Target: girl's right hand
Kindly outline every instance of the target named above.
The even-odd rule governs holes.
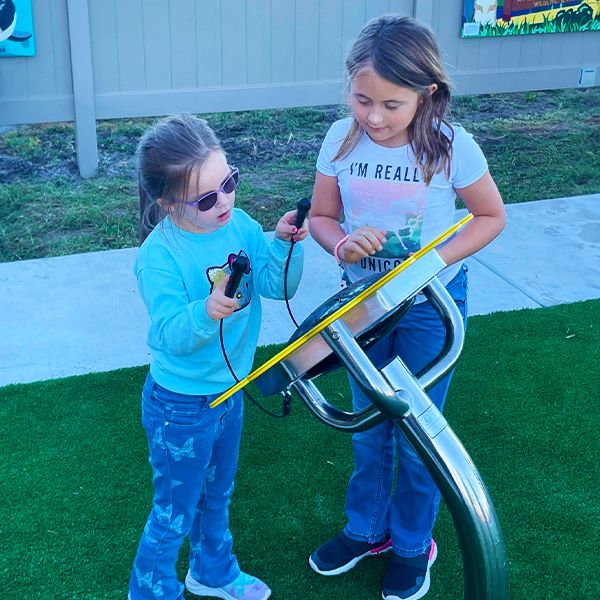
[[[374,255],[376,251],[381,251],[386,239],[385,232],[369,226],[365,226],[356,229],[349,235],[347,240],[338,248],[338,256],[343,262],[351,264],[357,262],[361,259],[370,255]]]
[[[231,315],[237,307],[237,299],[225,296],[225,290],[230,276],[225,276],[221,282],[213,289],[205,304],[207,315],[214,320],[219,320],[227,317]]]

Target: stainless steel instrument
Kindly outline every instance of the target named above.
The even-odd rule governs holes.
[[[446,266],[435,250],[430,250],[339,318],[334,320],[256,378],[256,383],[264,394],[272,394],[290,387],[294,389],[317,418],[336,429],[351,432],[361,431],[389,419],[394,419],[432,475],[450,511],[457,531],[463,559],[465,600],[508,600],[507,558],[498,519],[486,488],[473,462],[443,416],[425,393],[456,364],[463,346],[464,332],[461,315],[449,294],[437,278],[437,274]],[[439,356],[420,373],[411,373],[398,356],[379,371],[364,351],[380,337],[392,329],[410,306],[417,293],[423,293],[434,306],[445,326],[446,336],[444,347]],[[356,379],[373,403],[361,412],[348,412],[329,403],[318,389],[314,379],[324,372],[340,366],[346,368]],[[304,321],[290,340],[290,345],[300,340],[320,322],[326,321],[344,303],[353,304],[370,286],[377,287],[378,276],[363,281],[332,297]]]

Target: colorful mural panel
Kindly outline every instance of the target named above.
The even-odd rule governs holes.
[[[32,0],[0,0],[0,57],[29,56],[35,55],[35,43],[33,26],[32,5]]]
[[[600,31],[600,0],[549,2],[541,0],[464,0],[461,37],[485,37],[547,33],[561,33],[587,31]]]

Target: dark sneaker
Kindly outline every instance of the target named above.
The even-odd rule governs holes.
[[[313,570],[320,574],[329,576],[336,575],[346,572],[353,568],[359,561],[368,556],[374,556],[390,550],[392,546],[391,540],[388,538],[382,541],[370,544],[370,543],[354,540],[341,533],[336,537],[323,544],[316,550],[312,554],[309,559],[309,564]]]
[[[430,588],[430,569],[437,557],[437,546],[433,539],[429,551],[416,557],[403,557],[393,554],[388,565],[384,580],[382,594],[383,600],[417,600],[424,597]]]

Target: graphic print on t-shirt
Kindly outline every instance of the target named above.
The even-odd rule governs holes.
[[[376,257],[387,258],[404,259],[421,248],[421,235],[426,202],[427,188],[413,173],[396,181],[383,178],[386,171],[381,165],[374,165],[375,178],[349,177],[349,193],[350,201],[346,205],[344,215],[352,230],[365,226],[371,226],[386,231],[387,241],[383,244],[383,249],[375,254]],[[368,175],[368,164],[362,172],[357,173]],[[392,170],[388,167],[387,171],[393,173],[401,169]]]
[[[237,300],[237,307],[235,311],[242,309],[250,303],[251,297],[251,269],[249,265],[247,271],[243,274],[238,287],[233,297]],[[206,271],[207,278],[211,285],[211,294],[215,286],[218,286],[224,277],[231,274],[231,266],[237,255],[230,253],[228,260],[225,264],[208,268]]]

